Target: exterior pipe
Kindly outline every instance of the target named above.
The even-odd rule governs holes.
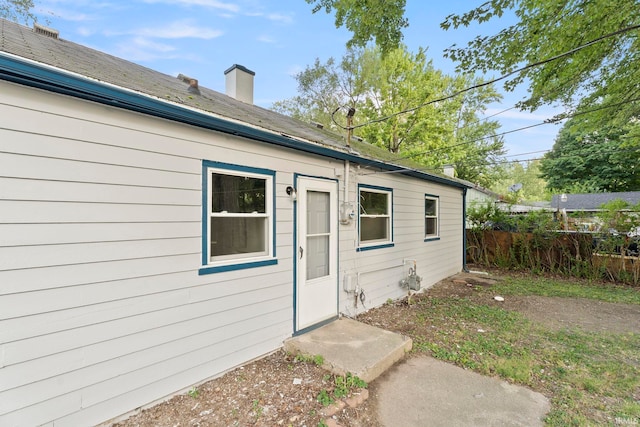
[[[467,189],[466,187],[462,189],[462,194],[463,198],[462,203],[462,212],[463,214],[462,219],[463,219],[462,223],[463,239],[462,270],[468,273],[469,271],[466,261],[466,201]]]
[[[344,163],[344,198],[343,203],[347,204],[349,201],[349,180],[350,168],[350,164],[349,160],[345,160]]]

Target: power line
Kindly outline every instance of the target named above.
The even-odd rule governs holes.
[[[506,158],[509,157],[515,157],[525,155],[542,153],[547,152],[552,150],[549,149],[545,149],[547,150],[541,150],[523,153],[513,154],[504,156],[502,156]]]
[[[480,141],[488,138],[501,136],[505,134],[517,132],[546,124],[556,123],[563,120],[605,109],[616,107],[623,104],[640,101],[640,98],[633,98],[619,103],[608,105],[600,106],[589,110],[571,113],[562,113],[555,116],[542,122],[496,134],[483,137],[473,140],[463,142],[449,146],[433,149],[428,152],[430,154],[437,151],[440,151],[455,147]],[[529,162],[544,159],[540,157],[538,158],[522,159],[506,161],[503,163]],[[407,156],[399,157],[397,160],[409,159],[421,154],[428,154],[425,151],[418,153],[413,153]],[[552,150],[542,150],[538,151],[511,155],[503,157],[512,157],[520,155],[533,154],[550,151]],[[425,172],[434,171],[440,171],[439,168],[428,167],[430,168],[419,168],[414,170]],[[396,173],[403,172],[403,170],[395,170],[397,171],[376,172],[370,174],[391,173]],[[484,163],[478,163],[475,165],[484,165],[499,164],[502,162],[488,162]],[[632,149],[630,150],[616,150],[619,152],[637,152],[639,149]],[[574,154],[565,156],[561,155],[555,158],[571,157]]]
[[[571,113],[569,112],[563,112],[541,122],[526,126],[490,135],[488,135],[471,140],[463,141],[459,143],[447,146],[439,147],[433,149],[428,152],[430,154],[434,152],[448,150],[448,149],[481,141],[486,139],[498,137],[548,124],[556,124],[563,120],[602,110],[609,108],[617,107],[628,103],[640,101],[640,98],[634,98],[617,103],[608,105],[604,105],[588,110]],[[401,157],[398,159],[407,159],[416,157],[418,155],[427,154],[427,152],[420,152]]]
[[[571,55],[580,50],[595,44],[605,39],[634,30],[640,29],[640,24],[623,28],[614,32],[606,34],[574,48],[549,58],[543,60],[528,64],[494,79],[471,86],[444,97],[423,103],[413,107],[382,117],[370,121],[362,124],[347,127],[343,126],[336,121],[334,116],[338,109],[332,113],[331,118],[335,125],[344,130],[348,129],[353,130],[372,124],[378,123],[403,114],[415,111],[426,106],[451,99],[469,91],[493,84],[499,81],[503,80],[512,75],[562,58]]]

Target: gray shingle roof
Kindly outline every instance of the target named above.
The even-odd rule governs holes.
[[[635,205],[640,203],[640,192],[618,192],[614,193],[600,193],[578,194],[567,194],[567,199],[565,203],[560,200],[560,195],[554,195],[551,202],[551,207],[554,209],[558,208],[567,210],[568,211],[593,211],[600,210],[602,205],[611,201],[620,199],[625,201],[631,205]]]
[[[424,172],[424,166],[400,157],[374,145],[352,139],[350,147],[346,145],[345,137],[318,127],[255,105],[245,103],[213,90],[199,86],[200,95],[188,92],[189,84],[181,78],[170,76],[125,60],[72,42],[61,38],[54,38],[43,34],[39,34],[33,29],[0,18],[0,52],[4,52],[98,81],[106,83],[175,104],[212,114],[231,123],[239,123],[309,144],[344,153],[348,156],[390,165],[391,170],[403,169],[409,175],[462,188],[469,186],[461,181],[436,172]]]
[[[142,93],[216,114],[225,118],[239,121],[282,134],[293,136],[334,148],[346,147],[344,138],[284,115],[279,114],[261,107],[244,103],[226,95],[200,86],[200,96],[187,92],[189,85],[182,80],[96,50],[62,39],[57,39],[37,33],[32,29],[0,18],[0,50],[97,80]]]

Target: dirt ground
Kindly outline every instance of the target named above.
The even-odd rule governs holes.
[[[120,427],[155,426],[297,426],[316,427],[323,422],[330,427],[382,427],[376,415],[376,381],[369,385],[369,398],[354,406],[346,405],[333,415],[325,413],[326,409],[316,399],[323,390],[331,392],[335,384],[326,372],[312,363],[300,361],[282,351],[278,351],[266,357],[231,371],[184,394],[142,411],[114,425]],[[473,275],[461,275],[441,281],[418,297],[467,297],[490,305],[499,304],[506,309],[521,312],[533,321],[542,323],[551,328],[580,328],[590,331],[622,333],[640,330],[640,306],[609,303],[576,298],[553,298],[533,296],[521,297],[507,297],[501,302],[496,301],[491,294],[474,291],[475,286],[491,287],[493,280],[487,276]],[[396,302],[369,311],[357,319],[372,325],[399,332],[411,329],[407,323],[415,318],[407,304]]]

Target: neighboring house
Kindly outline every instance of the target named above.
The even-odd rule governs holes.
[[[565,222],[567,229],[577,229],[581,231],[598,231],[600,227],[600,221],[597,217],[597,214],[602,211],[602,206],[609,202],[617,200],[622,200],[626,202],[631,206],[640,204],[640,192],[617,192],[613,193],[594,193],[553,195],[550,208],[565,218]]]
[[[498,206],[502,205],[502,196],[492,191],[472,182],[458,178],[455,179],[468,187],[465,200],[465,217],[468,212],[490,204]],[[455,168],[451,165],[445,165],[443,169],[443,174],[451,178],[455,178]],[[466,228],[471,228],[472,224],[466,219]]]
[[[515,204],[509,203],[504,200],[503,196],[483,187],[465,180],[458,179],[458,181],[469,186],[466,195],[466,208],[465,216],[472,210],[480,208],[490,204],[495,205],[496,208],[512,215],[520,215],[535,211],[544,211],[551,212],[548,206],[529,204]],[[472,222],[466,219],[466,228],[473,228]],[[445,168],[444,173],[448,176],[452,176],[450,171]]]
[[[467,187],[458,181],[382,160],[387,154],[359,141],[347,147],[343,138],[251,104],[254,74],[240,65],[227,70],[227,92],[241,100],[201,87],[190,77],[174,78],[59,38],[56,32],[39,26],[37,31],[0,19],[0,426],[83,426],[99,424],[176,393],[281,347],[284,340],[344,315],[350,316],[406,294],[399,282],[415,264],[425,287],[463,269],[464,195]]]

